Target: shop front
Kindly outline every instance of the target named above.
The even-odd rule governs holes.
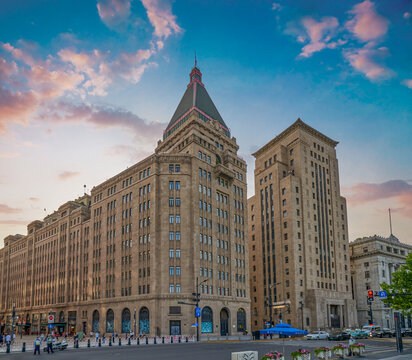
[[[77,332],[76,325],[76,311],[69,311],[68,314],[68,331],[69,335],[73,335]]]

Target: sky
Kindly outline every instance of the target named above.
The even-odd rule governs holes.
[[[336,147],[340,170],[341,192],[347,198],[350,239],[377,234],[389,236],[388,207],[392,210],[393,233],[403,242],[412,244],[412,6],[411,0],[364,1],[252,0],[179,0],[3,0],[0,10],[0,247],[5,236],[18,233],[26,234],[26,225],[51,213],[64,203],[83,194],[85,184],[87,191],[152,153],[185,90],[196,51],[203,82],[240,148],[240,155],[248,162],[248,197],[254,194],[253,174],[254,162],[251,154],[289,126],[299,117],[306,123],[340,143]]]

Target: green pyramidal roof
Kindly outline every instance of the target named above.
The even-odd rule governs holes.
[[[199,69],[195,65],[190,74],[190,82],[184,94],[163,135],[163,140],[169,136],[188,119],[189,113],[193,110],[197,111],[202,119],[205,121],[217,120],[226,135],[230,138],[230,130],[226,125],[201,81],[202,74]]]

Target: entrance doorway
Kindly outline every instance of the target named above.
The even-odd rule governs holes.
[[[179,320],[170,320],[170,335],[174,336],[179,335],[181,335],[181,321]]]
[[[226,310],[225,308],[221,310],[220,315],[220,332],[221,336],[226,336],[229,332],[229,315],[227,309]]]

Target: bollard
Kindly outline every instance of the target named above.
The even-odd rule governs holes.
[[[181,337],[179,335],[178,342],[179,343],[181,343]]]
[[[166,343],[165,342],[165,340],[163,336],[162,338],[162,344]]]
[[[88,339],[87,346],[89,349],[90,347],[90,339]]]
[[[146,337],[146,344],[148,344],[148,337]]]
[[[173,343],[173,336],[170,337],[171,343]]]
[[[98,346],[101,347],[101,338],[99,338]]]
[[[128,345],[131,345],[131,337],[129,337],[128,341]]]
[[[188,337],[186,337],[186,343],[188,343]]]
[[[26,343],[24,342],[23,341],[22,352],[26,352]]]
[[[119,336],[119,340],[118,345],[121,346],[121,338]]]
[[[109,346],[112,346],[112,339],[110,336],[109,341]]]
[[[137,345],[140,345],[140,338],[137,338]]]
[[[157,344],[156,335],[154,338],[154,344]]]
[[[76,348],[79,348],[79,341],[80,340],[76,339]]]
[[[10,342],[8,342],[7,345],[6,353],[10,353]]]

